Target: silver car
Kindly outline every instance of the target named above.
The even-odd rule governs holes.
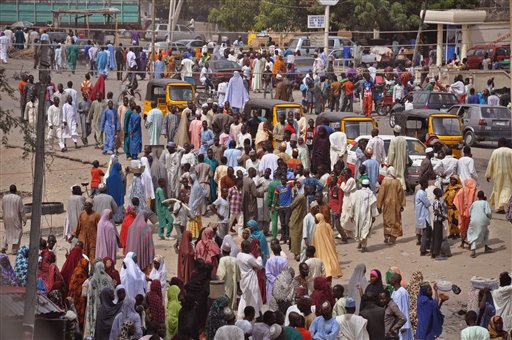
[[[464,143],[469,146],[472,146],[479,142],[486,141],[496,141],[502,138],[506,138],[509,142],[512,140],[511,111],[502,106],[495,106],[476,104],[459,104],[451,107],[447,113],[456,114],[462,117],[463,125]]]
[[[203,34],[190,30],[191,29],[184,25],[177,25],[172,36],[174,41],[186,39],[202,40],[204,41],[205,39]],[[168,23],[161,23],[157,24],[155,32],[155,41],[166,41],[168,33],[167,31],[168,27]],[[152,38],[153,31],[153,27],[151,24],[147,30],[145,34],[144,39],[150,41]]]

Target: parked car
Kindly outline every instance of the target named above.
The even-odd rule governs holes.
[[[184,25],[176,25],[174,32],[172,36],[174,41],[186,39],[205,40],[205,38],[203,34],[190,30],[191,29]],[[155,41],[166,41],[168,33],[167,31],[168,27],[168,23],[158,23],[156,27]],[[150,25],[147,30],[144,36],[145,40],[151,41],[153,32],[153,25]]]
[[[419,170],[421,163],[425,157],[425,152],[426,146],[416,138],[410,137],[404,137],[407,142],[407,151],[408,155],[412,161],[412,165],[407,168],[407,172],[405,180],[408,187],[413,189],[419,182]],[[357,145],[360,140],[368,140],[372,137],[369,135],[364,135],[356,138],[347,147],[347,163],[349,168],[355,173],[356,153]],[[388,154],[390,142],[394,136],[390,135],[378,135],[383,139],[386,155]],[[379,183],[385,177],[388,165],[384,163],[379,170]]]
[[[67,32],[63,31],[50,31],[46,33],[50,36],[49,37],[51,42],[60,43],[64,43],[66,39],[67,35]]]
[[[182,39],[184,40],[179,40],[175,41],[175,43],[183,45],[188,49],[192,49],[201,48],[205,45],[207,44],[204,40],[186,39]]]
[[[215,88],[217,88],[217,85],[222,82],[227,81],[232,77],[234,72],[237,71],[241,73],[241,67],[235,62],[227,60],[209,60],[209,66],[212,72],[210,75],[210,78]],[[194,80],[196,86],[202,86],[200,79],[200,72],[194,72],[193,76]]]
[[[446,92],[422,91],[417,91],[413,93],[413,109],[428,109],[437,110],[441,111],[446,112],[448,108],[459,103],[458,99],[454,94]]]
[[[302,56],[312,55],[316,49],[324,47],[323,37],[317,36],[297,36],[289,40],[288,46],[291,50],[295,52],[300,51]],[[328,39],[329,49],[336,49],[354,45],[354,43],[349,39],[344,37],[336,36],[329,36]]]
[[[296,56],[294,65],[295,69],[295,81],[298,83],[302,82],[303,79],[307,73],[313,69],[313,65],[315,60],[316,59],[312,57],[300,56]]]
[[[167,50],[167,52],[170,48],[172,52],[172,55],[176,57],[181,56],[181,54],[187,49],[184,45],[176,43],[159,42],[155,42],[155,50],[156,52],[161,49]],[[151,44],[147,44],[143,49],[146,54],[150,56],[152,48]],[[171,48],[169,47],[172,46]]]
[[[484,60],[485,54],[489,54],[488,55],[492,62],[495,58],[503,65],[503,68],[509,67],[510,55],[510,47],[507,45],[478,45],[473,47],[467,51],[467,66],[471,69],[482,69],[482,61]],[[508,60],[508,63],[505,61]]]
[[[448,110],[448,113],[455,114],[462,117],[464,139],[464,143],[469,146],[474,146],[477,142],[488,141],[496,141],[502,138],[506,138],[509,142],[512,141],[511,111],[505,107],[475,104],[462,104],[455,105]]]

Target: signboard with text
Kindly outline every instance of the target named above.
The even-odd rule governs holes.
[[[325,28],[325,16],[323,15],[308,15],[308,29],[312,29]]]
[[[319,3],[324,6],[334,6],[340,1],[338,0],[318,0]]]

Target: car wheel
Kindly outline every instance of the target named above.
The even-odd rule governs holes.
[[[193,38],[196,40],[202,40],[202,37],[201,36],[197,36]]]
[[[476,138],[475,134],[471,131],[467,131],[464,136],[464,141],[465,145],[472,147],[472,146],[476,145]]]
[[[395,128],[394,127],[396,124],[395,112],[393,111],[390,112],[389,120],[389,124],[391,128]]]

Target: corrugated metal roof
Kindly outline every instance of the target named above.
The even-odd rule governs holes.
[[[24,311],[24,304],[25,288],[19,287],[0,287],[0,294],[0,316],[1,319],[23,317]],[[34,303],[36,303],[35,315],[43,315],[51,313],[63,313],[65,312],[52,302],[47,296],[36,294],[34,297]]]

